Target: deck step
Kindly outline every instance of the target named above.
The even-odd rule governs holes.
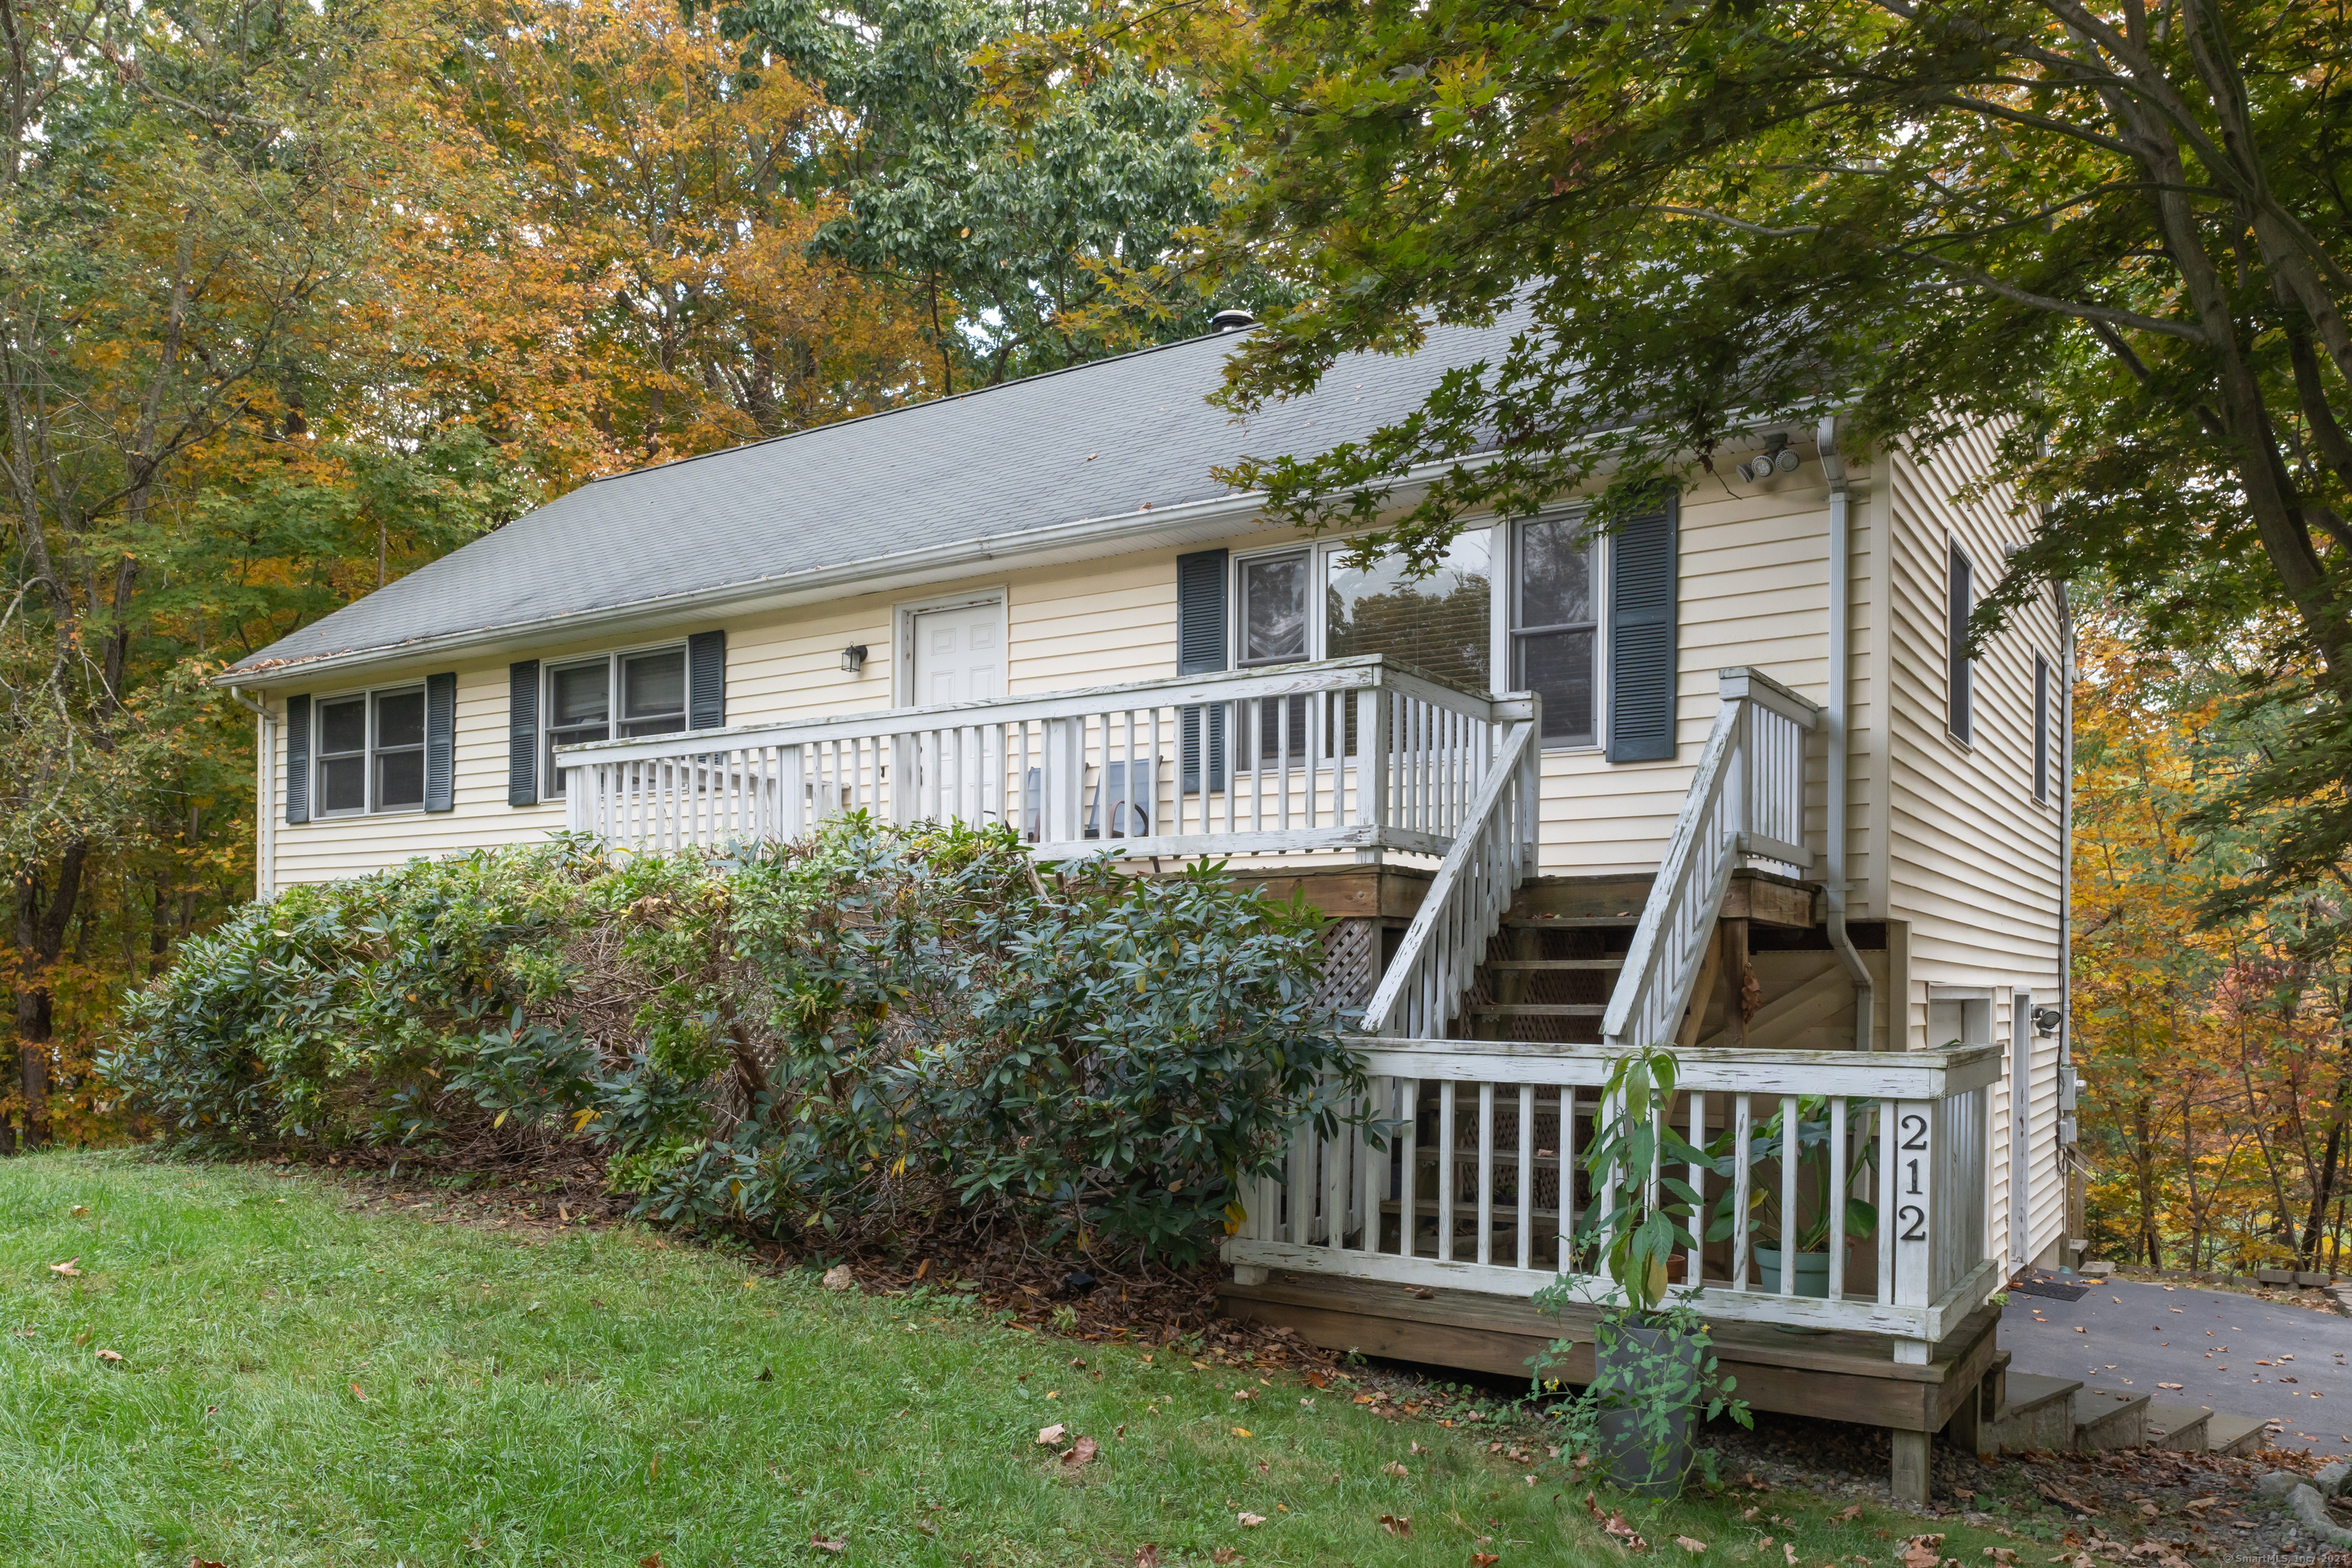
[[[2070,1450],[2074,1447],[2075,1430],[2073,1396],[2084,1386],[2078,1381],[2011,1371],[2002,1377],[2002,1404],[1991,1421],[1980,1430],[1980,1449],[1988,1454]]]
[[[1512,1018],[1591,1018],[1603,1016],[1607,1011],[1607,1005],[1601,1003],[1555,1004],[1535,1003],[1479,1005],[1467,1009],[1473,1017]]]
[[[1487,960],[1480,967],[1487,971],[1521,973],[1622,970],[1626,961],[1622,956],[1588,958]]]
[[[2209,1418],[2206,1430],[2207,1452],[2224,1455],[2240,1456],[2251,1454],[2263,1447],[2268,1423],[2261,1418],[2216,1413]]]
[[[2147,1432],[2148,1445],[2158,1448],[2198,1453],[2208,1451],[2209,1423],[2215,1418],[2208,1408],[2185,1403],[2152,1401],[2148,1408]]]
[[[2147,1446],[2149,1396],[2086,1387],[2074,1395],[2073,1407],[2075,1427],[2074,1448],[2082,1453],[2095,1453]]]
[[[1502,919],[1501,924],[1507,929],[1549,930],[1629,930],[1639,925],[1641,917],[1637,914],[1591,916],[1551,916],[1537,914],[1510,914]]]

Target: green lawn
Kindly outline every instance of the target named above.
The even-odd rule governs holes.
[[[697,1565],[834,1563],[1129,1564],[1150,1542],[1162,1561],[1331,1563],[1605,1563],[1627,1556],[1585,1519],[1582,1489],[1486,1453],[1493,1428],[1381,1417],[1355,1404],[1349,1383],[1320,1390],[1151,1348],[1087,1345],[1008,1331],[941,1302],[831,1295],[803,1273],[779,1279],[642,1230],[577,1230],[540,1237],[354,1209],[344,1189],[259,1168],[181,1164],[112,1153],[0,1162],[0,1263],[9,1282],[0,1405],[0,1558],[8,1564],[433,1564]],[[1837,1500],[1785,1493],[1633,1510],[1657,1560],[1783,1564],[1792,1538],[1803,1564],[1891,1561],[1915,1521],[1874,1512],[1841,1521]],[[1036,1446],[1039,1428],[1056,1422],[1099,1442],[1097,1459],[1073,1470]],[[1967,1563],[1999,1538],[1937,1524]],[[1702,1558],[1674,1547],[1676,1533],[1708,1542]],[[1412,1521],[1405,1539],[1383,1528],[1383,1514]]]

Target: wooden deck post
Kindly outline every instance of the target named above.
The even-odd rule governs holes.
[[[1743,1009],[1746,982],[1749,965],[1749,921],[1744,918],[1723,918],[1718,922],[1722,950],[1719,985],[1724,1009],[1722,1037],[1725,1047],[1740,1047],[1747,1045],[1747,1022]],[[1694,999],[1694,1013],[1703,1008],[1703,1001]]]
[[[1924,1505],[1929,1499],[1932,1444],[1931,1435],[1924,1431],[1890,1429],[1892,1458],[1890,1485],[1897,1500]]]

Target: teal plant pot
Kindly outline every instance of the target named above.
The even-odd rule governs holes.
[[[1799,1253],[1794,1257],[1793,1295],[1822,1300],[1828,1299],[1829,1253],[1822,1251]],[[1759,1246],[1754,1250],[1761,1282],[1759,1288],[1764,1294],[1780,1294],[1781,1290],[1782,1255],[1780,1249]]]

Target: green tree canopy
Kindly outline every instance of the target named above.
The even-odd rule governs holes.
[[[1405,472],[1490,447],[1491,461],[1452,466],[1391,536],[1428,561],[1471,508],[1520,510],[1600,475],[1619,506],[1669,475],[1750,449],[1761,430],[1841,412],[1858,446],[1901,440],[1919,451],[1990,421],[2034,524],[1981,626],[2044,581],[2098,569],[2124,585],[2151,635],[2184,644],[2263,627],[2268,664],[2305,711],[2240,802],[2278,804],[2267,880],[2292,880],[2339,861],[2352,830],[2341,784],[2352,763],[2351,441],[2342,426],[2352,387],[2352,219],[2342,182],[2347,15],[2342,4],[2030,0],[1527,4],[1525,0],[1377,0],[1349,6],[1274,0],[1261,7],[1161,13],[1164,45],[1207,63],[1250,180],[1226,222],[1228,249],[1287,277],[1307,300],[1251,342],[1227,389],[1237,408],[1307,388],[1344,351],[1411,346],[1431,322],[1512,317],[1525,324],[1507,354],[1448,378],[1412,419],[1331,452],[1265,454],[1234,477],[1269,487],[1277,509],[1312,526],[1372,519]]]
[[[719,12],[730,30],[760,41],[797,75],[818,84],[855,128],[820,174],[848,197],[849,214],[826,228],[819,243],[865,272],[900,276],[927,298],[948,386],[1051,370],[1117,351],[1203,332],[1213,303],[1208,285],[1179,268],[1183,231],[1218,216],[1223,150],[1203,124],[1208,102],[1180,77],[1120,47],[1093,51],[1049,85],[1029,79],[1022,41],[1083,21],[1087,8],[1069,0],[859,0],[841,7],[795,0],[730,0]],[[1265,280],[1246,269],[1225,288],[1230,303],[1265,297]]]

